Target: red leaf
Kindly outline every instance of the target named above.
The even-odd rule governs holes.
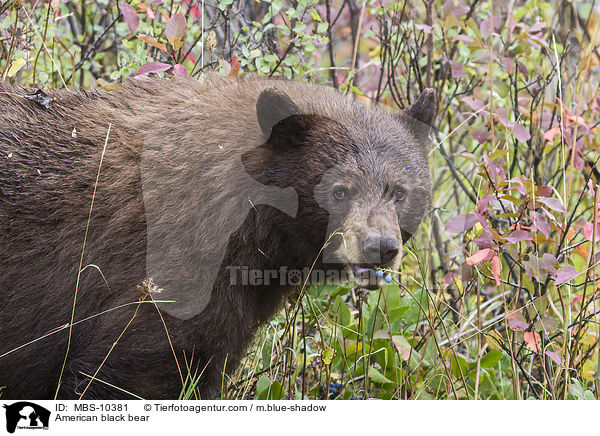
[[[240,63],[237,56],[234,56],[233,60],[231,62],[231,68],[227,76],[232,78],[237,76],[239,72],[241,64]]]
[[[491,229],[484,216],[480,213],[476,211],[474,214],[477,218],[479,222],[485,231],[490,234],[492,233]]]
[[[511,57],[503,57],[502,61],[504,65],[506,71],[512,74],[513,70],[514,72],[515,63],[514,59]]]
[[[187,68],[180,64],[176,64],[173,68],[173,73],[175,77],[188,77],[188,73]]]
[[[529,131],[526,127],[521,124],[517,123],[514,123],[511,128],[512,132],[512,133],[519,141],[524,142],[528,141],[531,137]]]
[[[530,212],[530,217],[537,231],[540,231],[547,239],[551,230],[547,221],[541,213],[533,211]]]
[[[459,233],[470,230],[478,221],[474,214],[467,214],[454,217],[447,222],[445,230],[449,233]]]
[[[464,70],[464,66],[460,63],[456,61],[450,60],[451,71],[452,73],[452,78],[456,78],[464,76],[466,74]]]
[[[453,37],[452,40],[456,41],[460,41],[468,43],[470,43],[474,41],[474,39],[465,35],[457,35]]]
[[[524,320],[522,315],[519,313],[513,313],[506,318],[509,320],[509,328],[514,331],[521,331],[525,330],[529,327],[529,323],[528,323]]]
[[[135,9],[127,3],[123,2],[119,2],[119,8],[123,16],[124,20],[128,26],[131,34],[135,33],[139,25],[140,20]]]
[[[444,275],[443,281],[446,286],[448,286],[453,283],[456,276],[455,272],[451,271],[450,271]]]
[[[174,38],[182,40],[185,33],[186,22],[185,18],[181,13],[177,13],[172,16],[167,23],[165,33],[168,38]]]
[[[524,341],[528,344],[528,348],[538,353],[541,351],[541,340],[540,335],[536,332],[525,332],[524,335]]]
[[[593,223],[589,222],[588,222],[584,225],[583,234],[586,240],[591,241],[593,237],[594,238],[596,242],[600,240],[600,223],[596,223],[596,227],[595,236],[594,234]]]
[[[520,141],[524,142],[530,139],[529,130],[523,125],[513,121],[508,120],[508,110],[505,108],[496,108],[496,114],[500,123],[509,129],[515,137]]]
[[[481,144],[485,143],[489,138],[489,134],[488,130],[482,129],[480,130],[472,131],[471,134],[472,137]]]
[[[564,213],[565,211],[565,207],[562,203],[560,199],[556,198],[545,197],[541,197],[537,199],[538,202],[543,204],[549,208],[556,211]]]
[[[431,34],[432,28],[431,26],[424,24],[418,24],[414,26],[416,29],[421,30],[426,33],[429,34]]]
[[[201,10],[199,9],[197,5],[193,5],[191,9],[191,13],[193,14],[194,18],[198,19],[199,18],[201,14]]]
[[[579,296],[574,297],[571,303],[571,307],[572,306],[583,299],[583,295],[579,295]]]
[[[551,197],[553,192],[552,186],[544,185],[540,185],[542,186],[537,186],[535,189],[536,195],[540,196],[541,197]]]
[[[555,256],[549,253],[544,253],[541,259],[539,259],[539,267],[548,272],[551,274],[555,274],[557,270],[555,266],[559,263]]]
[[[197,61],[195,57],[191,54],[188,54],[186,58],[186,60],[190,61],[191,63],[195,65]]]
[[[141,35],[136,35],[137,37],[138,38],[155,47],[168,54],[169,54],[165,45],[156,41],[153,37],[143,34],[139,34]]]
[[[486,105],[480,100],[476,99],[472,97],[467,96],[467,97],[462,98],[462,101],[468,105],[472,110],[476,112],[483,108]]]
[[[510,235],[505,237],[506,240],[510,243],[515,243],[523,241],[529,241],[533,240],[533,236],[528,232],[524,230],[518,229],[520,230],[516,230]]]
[[[157,62],[149,62],[141,66],[137,73],[137,75],[149,73],[158,73],[166,71],[171,68],[171,65],[165,63]]]
[[[151,20],[155,19],[155,15],[154,12],[143,3],[139,3],[137,6],[139,9],[145,12],[148,19]]]
[[[594,186],[591,178],[590,178],[587,183],[587,186],[590,191],[593,191],[594,190]]]
[[[575,277],[579,275],[579,274],[576,270],[572,265],[569,265],[564,268],[555,271],[554,276],[555,274],[555,281],[556,285],[560,285],[568,282]]]
[[[496,286],[500,286],[500,279],[502,267],[502,263],[497,255],[494,255],[492,259],[492,271],[496,282]]]
[[[461,5],[457,5],[452,11],[451,14],[455,16],[457,18],[459,18],[465,15],[469,12],[469,9]]]
[[[488,195],[478,200],[477,205],[477,212],[481,214],[486,211],[487,211],[487,207],[490,201],[494,200],[496,198],[495,195]]]
[[[490,18],[486,18],[488,19],[483,20],[480,25],[480,31],[482,35],[482,36],[487,37],[491,36],[490,35],[491,22]]]
[[[551,128],[543,134],[543,139],[545,143],[547,141],[552,143],[555,136],[561,134],[561,131],[560,126],[556,126]]]
[[[538,32],[542,30],[546,27],[546,23],[541,21],[538,21],[527,29],[526,32],[529,34],[533,34]]]
[[[554,351],[546,351],[545,354],[552,360],[556,363],[560,365],[563,362],[559,353]]]
[[[466,261],[467,264],[472,266],[477,264],[491,259],[494,255],[494,251],[489,248],[488,248],[476,251],[473,255],[469,257]]]

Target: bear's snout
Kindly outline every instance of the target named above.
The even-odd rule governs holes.
[[[377,235],[378,236],[370,236],[362,241],[362,253],[366,263],[385,266],[389,265],[399,253],[399,245],[397,239],[392,237],[385,237]]]

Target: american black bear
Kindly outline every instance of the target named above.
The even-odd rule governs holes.
[[[144,398],[178,398],[188,371],[202,375],[197,388],[204,399],[214,397],[220,390],[224,373],[234,370],[258,326],[268,320],[298,282],[284,273],[307,268],[344,273],[362,287],[379,287],[383,280],[372,273],[379,267],[398,269],[403,241],[410,237],[428,209],[431,195],[426,143],[435,108],[433,92],[427,89],[405,112],[395,115],[371,108],[328,89],[288,81],[253,78],[234,80],[210,77],[205,80],[131,80],[112,93],[50,91],[48,108],[25,96],[32,92],[0,83],[0,382],[2,398],[46,399],[55,397],[88,399],[131,398],[131,393]],[[67,360],[58,385],[67,349]]]

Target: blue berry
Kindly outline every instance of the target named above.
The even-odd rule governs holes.
[[[383,271],[381,270],[377,270],[375,273],[376,277],[379,278],[383,277]]]
[[[384,279],[385,282],[387,283],[391,283],[392,281],[392,279],[391,274],[387,274]]]

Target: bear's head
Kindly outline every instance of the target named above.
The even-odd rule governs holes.
[[[298,194],[298,215],[289,229],[289,239],[297,244],[296,252],[307,257],[298,261],[309,267],[318,259],[318,265],[347,271],[360,287],[375,288],[383,285],[383,279],[375,274],[376,269],[399,270],[402,246],[413,234],[429,207],[431,196],[431,185],[427,161],[429,132],[435,115],[435,98],[432,90],[426,89],[411,106],[399,115],[391,115],[378,109],[370,109],[359,103],[332,100],[330,104],[315,103],[309,112],[302,110],[282,89],[270,88],[262,91],[256,105],[258,122],[266,140],[263,145],[245,154],[242,159],[247,173],[261,183],[282,188],[292,186]]]

